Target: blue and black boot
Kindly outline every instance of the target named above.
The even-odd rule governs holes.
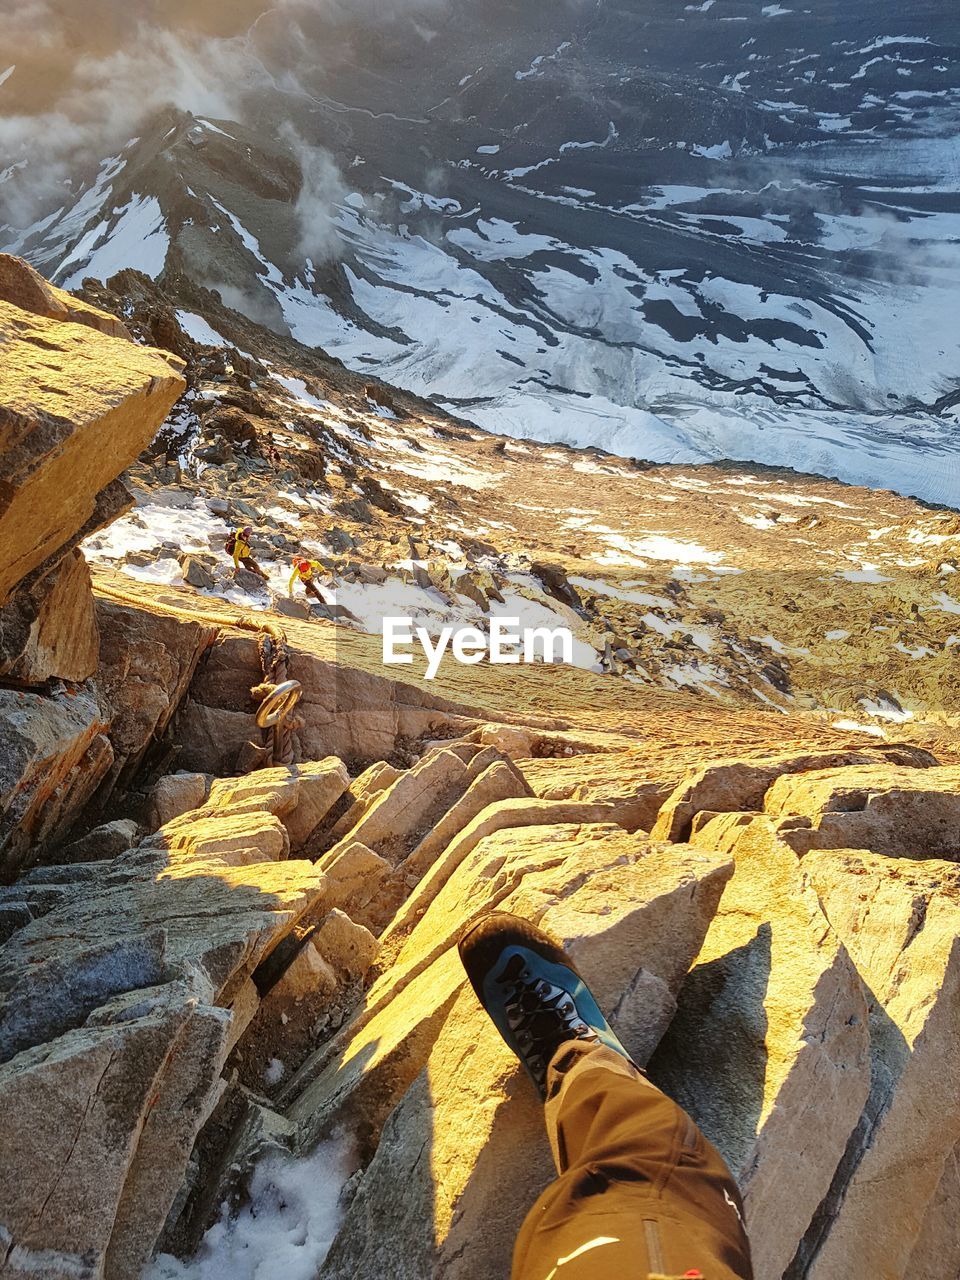
[[[559,1046],[574,1039],[608,1046],[629,1060],[629,1055],[610,1028],[592,994],[561,947],[534,925],[508,913],[492,913],[466,929],[459,940],[459,954],[475,993],[509,1047],[522,1062],[544,1101],[546,1097],[547,1069]]]

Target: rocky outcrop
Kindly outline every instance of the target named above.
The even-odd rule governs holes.
[[[254,1018],[259,999],[253,978],[324,898],[324,877],[307,861],[278,860],[274,849],[237,867],[229,855],[231,818],[276,823],[289,846],[279,812],[292,830],[309,830],[347,782],[336,762],[304,772],[268,771],[251,786],[233,780],[207,803],[203,819],[212,838],[194,849],[168,853],[176,838],[154,840],[106,862],[48,870],[21,890],[29,918],[0,949],[0,1238],[4,1239],[5,1275],[68,1278],[80,1274],[122,1280],[138,1275],[180,1190],[194,1143],[224,1089],[220,1073]],[[316,945],[335,965],[349,968],[351,921],[326,914]],[[60,891],[43,901],[34,895],[45,884]],[[216,848],[218,821],[226,834],[226,850]],[[43,1157],[24,1161],[28,1148]]]
[[[953,1158],[960,1129],[960,1097],[953,1074],[933,1065],[956,1039],[957,867],[930,854],[955,851],[956,771],[925,754],[894,746],[867,751],[874,759],[808,757],[784,770],[781,762],[709,767],[677,789],[657,823],[688,825],[694,844],[732,855],[737,868],[679,1000],[679,1012],[650,1066],[655,1079],[687,1106],[727,1157],[743,1188],[758,1280],[830,1280],[855,1266],[898,1280],[917,1274],[949,1275],[955,1235],[944,1207],[953,1193]]]
[[[811,1280],[832,1280],[855,1256],[863,1269],[894,1277],[911,1277],[911,1253],[919,1246],[929,1210],[950,1175],[947,1166],[960,1137],[960,1079],[950,1068],[960,1031],[960,873],[953,863],[900,861],[893,876],[888,859],[876,854],[817,851],[805,856],[803,873],[822,901],[827,917],[858,969],[868,995],[871,1063],[870,1093],[825,1201],[797,1255],[803,1275]]]
[[[99,656],[99,635],[88,566],[80,550],[75,548],[47,570],[33,575],[21,587],[12,600],[0,609],[0,678],[23,686],[40,685],[54,677],[73,682],[83,682],[96,673]]]
[[[693,836],[699,847],[721,851],[735,859],[735,873],[680,997],[680,1010],[652,1063],[653,1078],[692,1114],[726,1157],[744,1194],[757,1276],[771,1279],[786,1272],[798,1244],[824,1197],[862,1111],[870,1086],[869,1040],[866,997],[859,974],[833,930],[815,891],[801,884],[795,852],[778,837],[771,820],[758,816],[744,825],[738,815],[720,815]]]
[[[492,1031],[451,950],[459,924],[497,905],[536,920],[566,943],[639,1061],[646,1058],[673,1014],[673,997],[709,922],[731,866],[726,859],[680,849],[665,852],[613,828],[547,827],[495,835],[484,842],[471,865],[460,868],[455,896],[451,880],[448,903],[438,901],[407,944],[421,964],[393,966],[370,991],[366,1008],[380,1008],[371,1021],[343,1039],[344,1065],[333,1063],[289,1113],[314,1125],[318,1108],[326,1122],[354,1115],[358,1098],[377,1094],[376,1114],[383,1114],[385,1097],[399,1097],[321,1274],[325,1277],[372,1276],[388,1265],[396,1277],[507,1275],[514,1236],[530,1202],[553,1175],[539,1109],[517,1063]],[[414,983],[420,994],[432,991],[433,1025],[407,1021]],[[491,877],[489,868],[503,862],[502,878]],[[400,1096],[397,1085],[421,1068]],[[344,1082],[353,1079],[350,1094],[343,1097]]]
[[[337,653],[329,637],[319,637],[315,645],[292,643],[289,675],[303,684],[303,698],[297,712],[304,723],[298,734],[303,758],[321,758],[332,753],[350,763],[363,765],[396,757],[398,740],[421,741],[436,724],[451,724],[456,732],[474,727],[464,708],[414,685],[408,685],[337,660]],[[232,772],[239,756],[254,731],[250,689],[262,680],[256,636],[229,631],[223,633],[193,683],[181,714],[182,768],[219,775]]]
[[[0,369],[0,452],[4,461],[0,478],[0,535],[5,551],[0,569],[0,603],[5,603],[17,583],[55,555],[63,553],[94,512],[97,495],[146,447],[185,385],[173,358],[69,320],[52,319],[24,310],[0,295],[0,344],[4,356]]]
[[[15,1139],[27,1114],[52,1162],[34,1170],[10,1211],[11,1257],[25,1277],[45,1247],[58,1280],[74,1247],[96,1261],[107,1280],[134,1276],[155,1241],[185,1257],[228,1205],[241,1204],[258,1157],[281,1150],[298,1160],[335,1134],[349,1134],[358,1171],[343,1190],[342,1219],[320,1277],[506,1277],[515,1230],[552,1169],[536,1100],[468,988],[455,946],[463,927],[496,908],[539,922],[567,946],[630,1051],[690,1112],[727,1157],[744,1192],[758,1280],[832,1280],[860,1259],[893,1280],[935,1274],[937,1251],[951,1258],[960,1101],[947,1061],[956,1039],[957,866],[951,862],[860,850],[793,848],[797,817],[847,813],[836,797],[884,795],[890,830],[908,833],[919,793],[930,811],[952,803],[953,772],[926,753],[895,746],[718,763],[679,785],[663,807],[663,825],[683,822],[689,841],[657,840],[637,827],[637,801],[624,795],[616,751],[589,756],[588,799],[531,796],[526,767],[544,784],[543,757],[513,759],[476,730],[432,746],[407,770],[380,762],[352,778],[337,757],[231,778],[179,773],[154,792],[151,813],[170,812],[160,829],[113,858],[37,869],[0,897],[0,926],[10,937],[0,952],[0,1093],[19,1109],[0,1112],[0,1132]],[[96,1083],[115,1069],[130,1083],[106,1141],[93,1141],[102,1111]],[[90,1181],[98,1159],[111,1164],[72,1220],[64,1196]],[[40,1196],[50,1208],[38,1222],[27,1213]],[[60,1132],[81,1134],[68,1152]]]
[[[96,675],[100,653],[100,637],[88,569],[76,543],[116,517],[131,501],[117,477],[140,454],[185,386],[176,361],[134,343],[120,321],[50,286],[21,261],[0,254],[0,602],[0,677],[6,683],[44,691],[1,700],[0,720],[0,877],[10,878],[31,845],[65,830],[115,762],[104,732],[112,715],[91,685],[79,694],[74,688]],[[65,716],[63,695],[46,692],[51,681],[63,681],[77,701]]]
[[[84,324],[108,336],[132,341],[132,336],[124,324],[116,317],[52,285],[25,261],[8,254],[0,253],[0,299],[22,310],[51,320]]]
[[[660,809],[653,832],[659,838],[681,840],[689,835],[694,817],[699,813],[728,812],[762,809],[767,792],[780,776],[804,775],[817,770],[838,769],[861,764],[886,763],[914,768],[926,768],[936,764],[935,758],[924,749],[902,744],[891,744],[844,751],[792,754],[778,758],[749,762],[737,759],[710,763],[691,771],[679,784]]]
[[[10,880],[27,859],[32,847],[53,839],[68,827],[76,814],[82,810],[113,762],[113,751],[106,733],[109,724],[93,692],[65,689],[49,695],[13,689],[0,689],[0,882]]]
[[[863,765],[854,768],[821,770],[779,778],[768,791],[763,804],[766,812],[779,819],[783,837],[800,854],[816,848],[862,848],[895,856],[960,859],[960,767],[945,767],[916,770],[888,764]]]

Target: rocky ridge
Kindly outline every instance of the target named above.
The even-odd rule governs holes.
[[[130,278],[90,298],[121,312],[133,336],[177,347],[188,391],[132,471],[136,509],[82,544],[93,558],[95,664],[27,685],[3,677],[3,887],[0,898],[0,1259],[13,1279],[197,1280],[206,1267],[266,1264],[318,1278],[507,1276],[514,1229],[551,1171],[541,1120],[524,1078],[479,1011],[454,952],[462,926],[496,906],[538,921],[568,946],[630,1050],[688,1108],[731,1163],[745,1194],[759,1280],[829,1280],[850,1270],[932,1280],[960,1274],[956,1205],[960,1101],[948,1063],[956,1045],[960,760],[949,688],[938,698],[935,673],[949,665],[950,514],[804,477],[718,468],[638,468],[604,456],[515,446],[465,427],[418,400],[355,377],[321,356],[264,336],[257,356],[195,342],[154,288]],[[572,625],[597,660],[580,666],[466,667],[445,659],[435,680],[382,664],[368,592],[389,583],[427,619],[533,604]],[[888,645],[874,667],[873,627],[918,628],[934,665],[912,685],[916,719],[873,717],[895,741],[844,722],[861,697],[896,700],[924,663]],[[239,518],[255,519],[272,592],[225,580],[214,558],[217,537]],[[850,659],[787,652],[764,698],[749,630],[792,649],[838,616],[849,622]],[[329,605],[292,611],[279,590],[280,557],[305,544],[329,560]],[[765,481],[763,511],[816,513],[786,538],[804,567],[791,594],[770,581],[773,559],[748,480]],[[280,671],[303,686],[282,764],[254,713]],[[576,532],[524,515],[524,503],[559,511],[575,491],[598,509]],[[90,590],[76,529],[59,563],[66,603]],[[147,428],[140,391],[119,374],[109,422]],[[43,317],[125,357],[132,344],[98,324]],[[726,680],[669,678],[705,642]],[[16,343],[38,322],[10,304]],[[113,476],[71,467],[74,480],[117,485]],[[213,584],[194,583],[180,558],[197,560]],[[235,340],[248,351],[257,336],[237,322]],[[233,322],[212,298],[209,325]],[[224,461],[196,459],[219,440]]]
[[[516,615],[533,625],[568,625],[575,635],[575,663],[647,689],[686,689],[732,705],[808,711],[880,734],[958,723],[951,675],[960,643],[956,573],[960,563],[960,516],[888,493],[756,465],[652,466],[604,454],[491,436],[410,395],[354,375],[320,353],[251,325],[211,294],[172,274],[161,287],[134,272],[123,272],[107,286],[88,280],[84,296],[118,313],[146,340],[165,344],[186,359],[190,388],[151,449],[131,471],[138,506],[128,518],[86,544],[87,557],[148,582],[191,585],[198,592],[299,617],[324,616],[377,634],[384,613],[405,612],[431,628],[466,621],[488,631],[492,615]],[[222,550],[229,528],[248,522],[255,529],[255,554],[270,576],[266,585],[242,574],[236,580]],[[290,558],[303,551],[323,562],[325,607],[287,595]]]

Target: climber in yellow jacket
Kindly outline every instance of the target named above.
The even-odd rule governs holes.
[[[314,580],[316,576],[323,573],[323,565],[317,561],[298,557],[293,560],[293,570],[289,582],[288,593],[292,595],[295,583],[299,581],[303,584],[304,590],[312,595],[322,604],[326,603]]]
[[[225,551],[233,557],[235,572],[242,566],[265,580],[269,578],[252,556],[251,551],[252,529],[249,525],[235,531],[226,542]]]

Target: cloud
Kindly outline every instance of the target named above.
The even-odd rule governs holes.
[[[420,15],[427,20],[448,5],[449,0],[255,0],[59,0],[15,0],[0,27],[0,71],[16,63],[16,69],[0,88],[0,171],[15,169],[0,186],[0,222],[21,229],[62,204],[80,177],[89,177],[104,158],[117,154],[157,111],[169,105],[196,114],[244,121],[250,97],[268,86],[298,92],[302,76],[313,80],[320,64],[352,57],[354,43],[391,22]],[[332,251],[332,230],[321,211],[344,192],[332,157],[297,136],[288,139],[304,166],[304,188],[298,208],[306,252],[319,261]]]
[[[310,258],[316,265],[338,256],[342,247],[335,223],[336,205],[341,204],[350,190],[332,155],[326,149],[307,143],[292,125],[287,124],[279,132],[296,157],[302,170],[302,187],[294,206],[300,233],[297,249],[306,258]]]
[[[119,151],[157,110],[169,106],[199,114],[230,116],[241,113],[243,99],[261,74],[237,37],[188,36],[147,25],[130,29],[123,46],[102,54],[81,54],[45,110],[17,110],[17,90],[31,75],[31,65],[43,60],[36,45],[11,60],[17,68],[0,90],[0,169],[18,166],[0,187],[0,223],[23,227],[62,202],[76,178],[89,173],[102,159]],[[37,20],[45,6],[38,2],[31,9]]]

